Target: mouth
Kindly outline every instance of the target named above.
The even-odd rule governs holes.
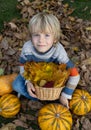
[[[45,47],[47,45],[37,45],[40,47]]]

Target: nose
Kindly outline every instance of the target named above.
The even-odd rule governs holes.
[[[43,35],[40,35],[39,40],[40,43],[44,42],[45,39]]]

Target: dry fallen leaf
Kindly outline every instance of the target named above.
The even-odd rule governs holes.
[[[89,119],[84,117],[81,118],[82,128],[85,130],[91,130],[91,123]]]
[[[0,46],[2,48],[5,50],[7,50],[9,46],[7,38],[6,37],[2,39]]]
[[[0,43],[2,41],[3,37],[0,33]]]
[[[7,23],[10,25],[11,29],[18,29],[17,25],[14,24],[16,23],[11,22]]]
[[[88,58],[82,61],[82,64],[89,65],[91,65],[91,57],[89,58]]]
[[[73,128],[73,130],[79,130],[80,125],[80,121],[81,120],[77,119],[75,124]]]
[[[30,5],[30,1],[28,0],[24,0],[24,4],[26,5]]]
[[[28,102],[28,107],[32,110],[36,110],[40,109],[43,105],[41,102],[31,100],[31,101]]]
[[[0,130],[16,130],[16,125],[12,123],[7,123],[9,124],[5,124],[2,128],[1,126]]]
[[[18,119],[14,120],[13,122],[16,126],[20,126],[24,128],[28,128],[28,125],[26,121],[26,123]]]
[[[91,27],[86,27],[86,31],[87,30],[91,31]]]
[[[71,44],[67,41],[63,40],[61,40],[61,43],[65,46],[67,46]]]

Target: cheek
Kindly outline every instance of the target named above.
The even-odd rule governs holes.
[[[37,38],[33,38],[30,40],[34,43],[38,42],[37,41]]]
[[[51,45],[54,43],[53,39],[49,40],[48,44]]]

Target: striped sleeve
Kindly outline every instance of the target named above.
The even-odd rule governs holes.
[[[27,60],[28,62],[27,55],[28,55],[30,50],[32,50],[30,48],[30,44],[31,44],[29,40],[28,42],[26,42],[23,46],[19,60],[20,64],[20,75],[21,73],[21,76],[24,71],[24,65],[26,62]]]
[[[70,60],[66,63],[67,65],[68,70],[70,67],[70,75],[67,83],[65,87],[62,92],[62,95],[66,97],[67,99],[71,99],[72,97],[72,95],[76,87],[77,86],[80,79],[80,76],[77,69],[71,61]]]

